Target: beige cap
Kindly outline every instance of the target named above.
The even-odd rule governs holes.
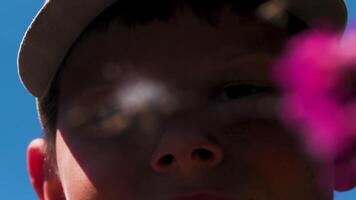
[[[70,48],[82,32],[92,20],[117,0],[46,0],[46,1],[28,29],[24,37],[19,51],[18,60],[18,68],[20,77],[23,83],[32,95],[40,99],[45,96],[58,69]],[[345,4],[343,0],[276,0],[286,5],[286,9],[309,24],[313,24],[313,22],[322,20],[327,21],[336,26],[341,30],[345,28],[347,17],[347,12]]]

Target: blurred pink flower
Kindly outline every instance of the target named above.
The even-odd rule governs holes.
[[[314,31],[304,33],[294,38],[288,46],[287,51],[278,61],[273,75],[282,92],[281,105],[281,116],[288,126],[296,129],[296,134],[299,134],[307,150],[315,159],[322,160],[334,160],[345,153],[351,151],[356,145],[356,59],[356,36],[355,31],[351,31],[340,41],[340,36],[329,31]]]

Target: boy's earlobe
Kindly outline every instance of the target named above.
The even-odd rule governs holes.
[[[40,200],[44,200],[44,180],[45,174],[44,176],[45,156],[45,141],[42,139],[34,139],[29,145],[27,151],[27,165],[31,183],[35,190]]]
[[[335,190],[340,192],[347,191],[353,189],[356,185],[356,165],[351,162],[353,161],[347,160],[343,160],[335,163],[334,174],[334,184]]]
[[[49,169],[46,169],[48,166],[46,162],[45,142],[44,139],[39,138],[32,141],[29,145],[27,151],[27,165],[31,183],[35,190],[40,200],[65,200],[63,192],[62,187],[58,178],[48,174]]]

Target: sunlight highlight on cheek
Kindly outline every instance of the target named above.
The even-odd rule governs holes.
[[[97,198],[98,193],[95,187],[88,176],[80,165],[77,161],[78,158],[75,158],[62,136],[61,132],[57,130],[56,145],[56,156],[58,168],[58,174],[60,178],[61,184],[62,185],[65,197],[69,200],[74,199],[89,200]]]

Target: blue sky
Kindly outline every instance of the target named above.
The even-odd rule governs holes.
[[[34,104],[34,100],[25,90],[18,79],[16,65],[17,50],[22,37],[31,19],[42,5],[43,1],[37,0],[2,0],[0,10],[0,25],[1,29],[0,34],[0,90],[1,94],[0,103],[0,119],[2,139],[0,142],[0,193],[1,199],[22,200],[36,200],[36,197],[31,187],[27,176],[25,152],[28,144],[32,139],[41,135],[40,127],[38,122]],[[356,190],[341,194],[336,194],[336,200],[349,200],[356,199]],[[350,19],[356,18],[356,0],[347,0],[348,5],[350,12]]]

